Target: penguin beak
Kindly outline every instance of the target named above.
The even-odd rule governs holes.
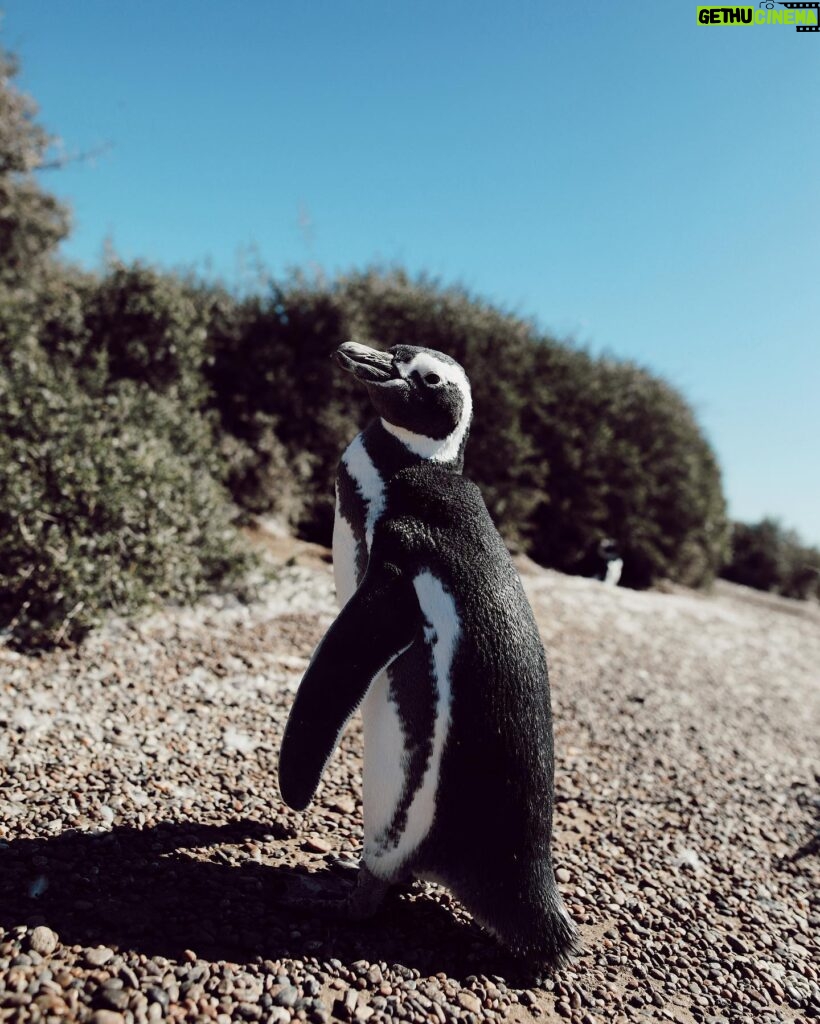
[[[393,378],[393,360],[390,353],[382,352],[354,342],[347,342],[340,346],[335,353],[336,360],[342,368],[354,374],[358,379],[367,384],[379,384],[387,382]]]

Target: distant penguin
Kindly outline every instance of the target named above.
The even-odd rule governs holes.
[[[587,558],[587,571],[583,573],[610,586],[618,586],[623,570],[623,559],[620,553],[616,542],[610,538],[604,538],[599,543],[595,551]]]
[[[485,927],[516,953],[543,966],[563,963],[575,950],[578,936],[556,889],[551,858],[553,783],[552,725],[546,660],[537,627],[519,578],[476,487],[459,476],[472,408],[467,375],[451,358],[430,350],[398,345],[388,354],[348,343],[338,351],[339,362],[365,382],[380,418],[355,439],[344,454],[338,478],[334,562],[342,612],[316,650],[292,708],[280,751],[279,786],[286,803],[300,810],[308,805],[349,717],[364,702],[364,852],[358,887],[349,907],[357,917],[374,911],[389,886],[417,877],[447,886]]]

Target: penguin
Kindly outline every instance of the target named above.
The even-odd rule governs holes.
[[[362,869],[349,909],[357,918],[375,912],[389,887],[417,878],[445,885],[487,930],[517,955],[543,966],[558,966],[577,949],[577,932],[558,893],[552,868],[553,744],[547,664],[535,620],[517,573],[476,486],[459,475],[473,406],[464,369],[443,353],[402,345],[385,354],[349,342],[338,351],[338,361],[366,384],[379,418],[352,442],[341,460],[333,554],[342,611],[316,650],[300,686],[283,736],[279,764],[279,790],[288,805],[303,810],[312,799],[324,768],[353,712],[362,704],[365,733],[363,792],[365,835]]]
[[[623,560],[616,541],[611,538],[605,538],[600,540],[595,552],[588,555],[585,561],[586,575],[598,580],[609,586],[615,586],[619,584],[623,569]]]

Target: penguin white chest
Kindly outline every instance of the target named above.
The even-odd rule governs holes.
[[[375,875],[388,879],[400,876],[402,867],[412,856],[429,833],[434,821],[442,760],[450,729],[452,705],[452,665],[461,629],[454,598],[439,579],[428,570],[415,575],[413,583],[424,622],[424,643],[430,654],[435,700],[435,711],[429,756],[422,775],[411,794],[405,791],[408,782],[405,764],[400,765],[401,770],[397,779],[395,764],[399,751],[405,754],[409,742],[418,742],[419,737],[402,737],[402,743],[391,750],[382,742],[389,739],[388,730],[384,730],[378,738],[372,761],[368,763],[370,751],[365,747],[365,777],[371,775],[376,785],[388,778],[394,778],[394,792],[389,797],[386,789],[377,815],[372,815],[368,824],[367,790],[365,790],[365,863]],[[401,800],[409,801],[406,816],[400,829],[389,829]],[[387,698],[386,704],[392,708],[400,731],[402,727],[396,709]],[[384,704],[374,705],[374,713],[384,712]]]
[[[419,679],[419,685],[434,685],[435,711],[429,754],[422,776],[413,783],[413,793],[408,792],[409,747],[419,744],[420,738],[407,735],[399,710],[390,693],[389,671],[382,672],[373,680],[362,705],[364,744],[363,790],[364,832],[364,860],[372,872],[382,878],[395,878],[429,832],[434,820],[440,767],[450,725],[451,707],[451,666],[460,630],[455,601],[441,581],[427,570],[412,580],[424,623],[423,633],[433,679]],[[362,564],[366,565],[372,543],[375,527],[385,508],[385,485],[359,434],[342,456],[342,465],[353,484],[359,500],[353,512],[355,523],[348,519],[337,494],[333,541],[333,561],[338,603],[343,606],[357,589]],[[407,809],[398,828],[397,811],[402,803]],[[392,669],[401,673],[401,656]]]
[[[404,759],[405,739],[397,709],[389,697],[389,680],[387,672],[382,672],[372,682],[362,705],[364,743],[363,794],[365,837],[373,838],[389,826],[404,786]],[[338,486],[333,538],[333,562],[338,604],[342,607],[357,589],[359,582],[359,567],[367,562],[376,524],[384,508],[384,484],[359,434],[342,456],[343,471],[349,475],[359,500],[351,512],[358,521],[352,522],[345,516],[338,494]]]
[[[609,562],[606,569],[606,574],[603,582],[607,585],[613,586],[617,586],[621,578],[623,567],[623,560],[619,557]]]

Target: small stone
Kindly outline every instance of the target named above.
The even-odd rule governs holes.
[[[482,1005],[480,1000],[477,996],[470,992],[463,990],[457,993],[456,1000],[457,1004],[470,1012],[477,1014],[481,1014]]]
[[[158,986],[150,986],[146,989],[145,994],[150,1003],[156,1003],[164,1009],[168,1007],[170,1000],[166,991]]]
[[[29,938],[29,948],[42,956],[47,956],[53,953],[59,941],[58,935],[48,927],[42,925],[34,928]]]
[[[139,986],[139,979],[132,969],[125,965],[120,968],[120,976],[125,984],[133,989],[137,989]]]
[[[6,1007],[20,1007],[29,1005],[33,999],[29,992],[8,992],[3,994],[3,1005]]]
[[[97,1010],[90,1018],[90,1024],[124,1024],[124,1018],[122,1014],[118,1012],[106,1009]]]
[[[285,985],[272,994],[274,1005],[282,1007],[293,1007],[299,997],[299,992],[293,985]]]
[[[88,964],[93,967],[101,967],[114,957],[114,952],[109,948],[104,946],[100,946],[86,951],[85,955],[85,959]]]
[[[727,943],[733,951],[741,955],[747,953],[747,947],[740,939],[732,935],[727,935],[726,938]]]
[[[330,809],[343,814],[352,814],[355,810],[355,801],[350,797],[343,797],[336,798],[332,803],[329,804]]]
[[[36,998],[36,1003],[46,1015],[54,1015],[60,1017],[68,1016],[70,1012],[67,1004],[60,996],[52,994],[40,995]]]
[[[124,990],[124,981],[118,977],[111,977],[103,982],[93,995],[93,1002],[95,1007],[101,1009],[123,1011],[128,1008],[131,993]]]
[[[325,854],[330,852],[333,848],[332,844],[326,840],[320,837],[310,837],[306,839],[304,846],[306,850],[313,852]]]
[[[556,878],[560,883],[565,884],[569,883],[571,880],[571,874],[569,870],[565,868],[561,867],[556,870]]]

